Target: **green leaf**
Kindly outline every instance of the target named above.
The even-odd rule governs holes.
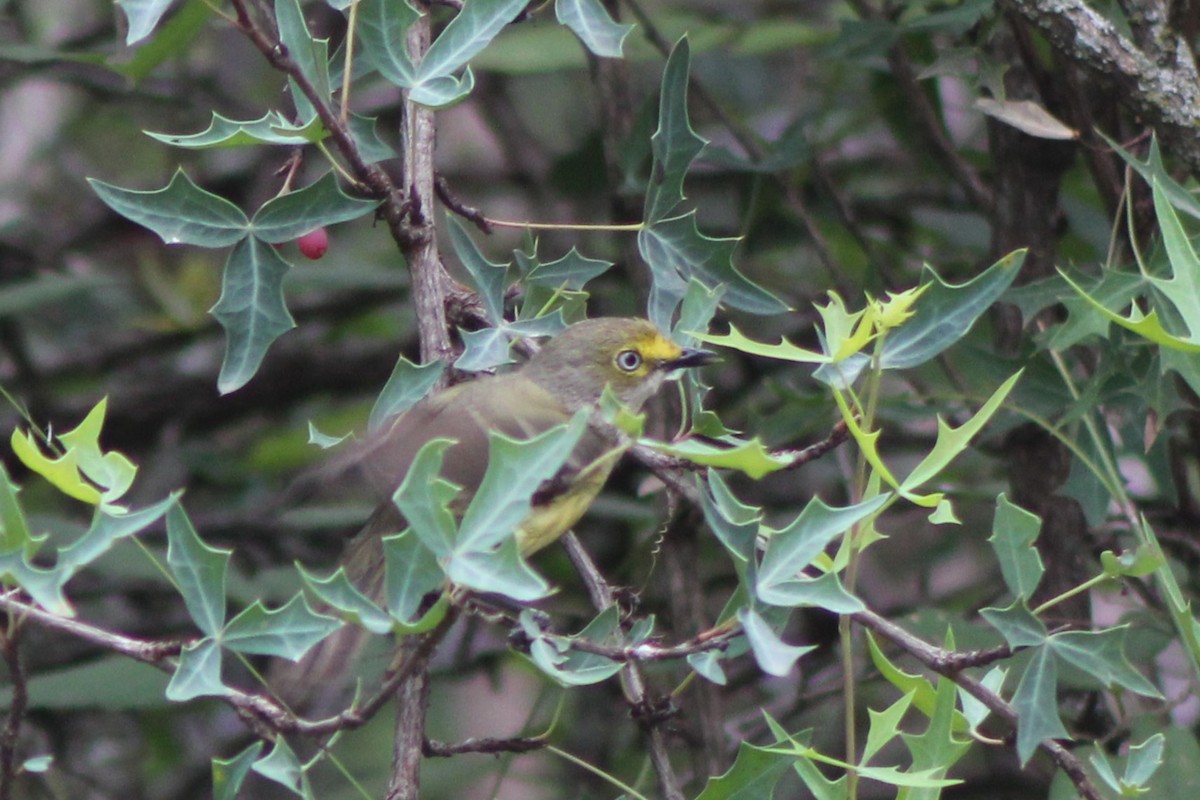
[[[17,549],[9,552],[0,552],[0,583],[7,585],[14,583],[28,593],[34,602],[50,612],[64,616],[74,616],[74,610],[63,594],[62,587],[65,580],[63,573],[56,569],[45,569],[32,565],[23,549]]]
[[[511,343],[514,337],[552,335],[565,328],[566,324],[560,308],[544,316],[510,323],[504,322],[494,327],[473,331],[459,331],[464,345],[464,351],[455,362],[455,368],[466,371],[479,371],[512,362]]]
[[[131,45],[149,36],[153,31],[174,0],[116,0],[116,4],[125,12],[128,24],[128,28],[125,40],[125,45]]]
[[[82,422],[73,429],[56,437],[67,447],[67,452],[76,454],[79,471],[87,481],[101,489],[101,506],[110,506],[127,492],[136,476],[137,468],[128,458],[116,451],[103,452],[98,444],[107,406],[107,396],[94,406]]]
[[[274,198],[263,204],[251,221],[251,231],[256,238],[272,244],[288,242],[320,227],[337,224],[358,218],[378,207],[379,201],[354,199],[342,192],[332,170],[309,186]]]
[[[1200,261],[1176,213],[1159,182],[1156,178],[1152,184],[1155,210],[1163,243],[1172,271],[1172,278],[1166,279],[1152,276],[1148,279],[1174,306],[1189,331],[1188,342],[1200,343],[1200,293]]]
[[[199,629],[208,636],[217,637],[224,626],[226,578],[231,551],[212,548],[200,540],[181,504],[176,501],[167,512],[167,530],[168,542],[167,565],[174,576],[189,613]]]
[[[248,747],[230,759],[212,759],[213,800],[237,800],[243,781],[249,772],[253,763],[258,757],[263,745],[263,741],[255,741]]]
[[[123,55],[114,54],[103,60],[105,66],[136,84],[153,72],[155,68],[168,59],[177,58],[188,49],[189,45],[206,26],[214,10],[206,0],[188,0],[161,26],[153,39],[140,45],[131,58],[123,59]]]
[[[1147,697],[1162,698],[1161,694],[1155,686],[1129,663],[1124,651],[1124,642],[1127,626],[1097,631],[1066,631],[1053,634],[1046,639],[1046,646],[1067,662],[1095,677],[1108,688],[1119,686]]]
[[[613,20],[599,0],[556,0],[555,11],[558,22],[570,28],[593,54],[601,57],[618,58],[622,57],[622,44],[629,33],[636,26],[619,24]]]
[[[1171,205],[1194,217],[1200,218],[1200,203],[1191,192],[1172,178],[1168,172],[1162,159],[1156,136],[1152,136],[1146,162],[1139,161],[1118,143],[1099,132],[1099,134],[1114,151],[1149,184],[1157,183],[1170,201]]]
[[[1023,599],[1019,599],[1006,608],[985,608],[979,613],[1000,632],[1010,647],[1038,646],[1046,640],[1047,632],[1044,624],[1030,612]]]
[[[929,717],[934,714],[937,701],[937,694],[932,683],[927,679],[919,675],[905,672],[898,667],[887,657],[879,646],[874,636],[868,630],[867,635],[868,651],[875,667],[886,680],[898,690],[912,697],[914,705]]]
[[[310,590],[327,606],[344,619],[360,625],[371,633],[382,634],[390,632],[392,628],[392,620],[385,612],[352,584],[346,575],[344,567],[339,567],[337,571],[325,578],[319,578],[308,571],[301,565],[296,566],[306,587]]]
[[[1123,782],[1126,787],[1135,787],[1142,788],[1146,787],[1150,779],[1162,764],[1165,744],[1165,736],[1161,733],[1156,733],[1139,744],[1131,746],[1128,753],[1128,759],[1123,778]]]
[[[99,508],[94,512],[89,529],[71,545],[60,550],[56,564],[57,568],[62,571],[64,582],[80,569],[92,563],[111,548],[119,540],[138,533],[161,518],[178,500],[181,493],[176,491],[162,501],[142,509],[119,514],[114,514]]]
[[[375,402],[368,419],[367,429],[369,433],[377,432],[394,417],[412,407],[428,393],[440,378],[445,368],[445,362],[437,361],[418,366],[401,355],[387,382]]]
[[[830,507],[818,497],[812,498],[795,520],[782,529],[767,529],[767,545],[758,574],[757,595],[765,602],[772,603],[767,599],[779,585],[797,579],[802,571],[810,565],[835,538],[878,511],[893,496],[882,494],[851,506],[845,507]]]
[[[849,614],[864,610],[865,606],[860,599],[847,591],[836,574],[826,573],[813,578],[807,577],[780,580],[764,587],[760,584],[757,595],[763,602],[782,607],[818,607],[837,614]]]
[[[957,694],[954,682],[941,676],[938,681],[935,707],[925,731],[920,734],[901,733],[901,737],[912,755],[911,771],[942,777],[966,753],[970,746],[969,740],[959,740],[954,735],[954,724],[959,721],[955,703]],[[901,791],[898,795],[898,800],[936,800],[942,795],[938,787],[913,787]]]
[[[429,441],[418,451],[403,481],[394,494],[393,501],[414,533],[436,556],[445,558],[450,555],[455,540],[456,528],[454,516],[448,506],[457,496],[462,488],[439,476],[446,449],[455,443],[453,439],[440,438]]]
[[[406,0],[399,2],[388,0],[359,0],[357,15],[358,24],[357,31],[368,59],[386,80],[401,88],[409,88],[416,83],[416,71],[409,57],[407,47],[407,34],[410,27],[419,19],[420,15]]]
[[[683,184],[688,168],[708,142],[694,132],[690,124],[687,107],[688,75],[690,67],[690,48],[686,36],[678,41],[669,55],[662,79],[658,127],[651,139],[653,160],[650,179],[647,189],[644,217],[647,224],[652,225],[663,220],[684,199]]]
[[[550,585],[528,565],[522,557],[515,538],[508,538],[494,549],[457,551],[453,553],[446,565],[446,575],[453,584],[470,588],[480,592],[499,594],[522,603],[529,603],[546,597],[551,591]]]
[[[579,412],[568,423],[522,441],[514,439],[496,431],[489,431],[489,452],[486,472],[476,493],[463,517],[455,547],[455,552],[486,551],[512,535],[531,510],[531,498],[542,483],[556,476],[587,428],[587,412]]]
[[[655,221],[638,233],[639,252],[651,267],[655,288],[671,297],[676,297],[675,304],[682,298],[688,280],[695,278],[709,288],[725,287],[725,301],[730,307],[756,314],[773,314],[787,310],[787,306],[775,296],[742,275],[733,264],[732,259],[737,240],[711,238],[700,234],[694,211],[680,216]]]
[[[280,40],[288,54],[322,99],[328,99],[331,95],[328,67],[328,39],[314,39],[307,26],[299,0],[275,0],[275,11]],[[300,118],[305,119],[314,115],[309,112],[311,107],[293,83],[292,90]]]
[[[301,594],[297,594],[283,607],[273,610],[267,609],[258,599],[226,624],[220,638],[223,645],[236,652],[282,657],[296,662],[314,645],[341,627],[342,621],[313,612]]]
[[[887,335],[880,357],[880,364],[883,369],[906,369],[922,364],[949,348],[966,334],[977,320],[1008,288],[1017,275],[1026,255],[1026,250],[1018,250],[1005,256],[975,278],[960,285],[946,284],[929,265],[925,267],[928,287],[917,301],[914,317]],[[860,353],[833,365],[820,368],[813,374],[816,378],[839,388],[845,388],[852,384],[869,360],[867,355]]]
[[[957,428],[951,427],[939,414],[937,418],[937,439],[933,448],[906,477],[899,488],[899,493],[917,504],[926,506],[937,505],[943,497],[940,493],[922,496],[914,496],[914,489],[937,477],[951,462],[969,446],[972,440],[988,422],[1006,399],[1024,372],[1019,370],[998,387],[972,418]]]
[[[788,466],[790,461],[772,454],[757,437],[748,441],[726,436],[719,446],[694,437],[671,442],[666,442],[644,439],[639,442],[665,454],[686,460],[699,465],[737,470],[756,480]]]
[[[223,395],[244,386],[253,376],[271,344],[284,333],[295,327],[295,323],[285,304],[283,293],[283,280],[290,267],[272,246],[253,237],[249,237],[239,242],[230,253],[224,269],[221,295],[210,311],[226,331],[226,350],[218,380],[218,388]]]
[[[488,261],[482,253],[457,217],[451,215],[448,227],[452,246],[458,258],[470,275],[490,321],[495,327],[504,324],[504,295],[507,282],[507,266]]]
[[[1070,287],[1092,308],[1107,320],[1135,333],[1152,342],[1168,349],[1188,353],[1200,352],[1200,343],[1172,334],[1165,329],[1156,310],[1151,310],[1149,314],[1144,314],[1135,303],[1131,308],[1129,316],[1125,317],[1108,309],[1101,301],[1073,281],[1064,272],[1059,272]]]
[[[1041,520],[1038,516],[1010,502],[1004,493],[997,497],[993,526],[993,532],[989,539],[997,555],[1004,581],[1016,598],[1028,600],[1039,583],[1045,569],[1034,543],[1040,530]]]
[[[485,48],[500,31],[523,11],[527,4],[526,0],[473,0],[465,5],[430,46],[416,70],[416,85],[421,85],[438,78],[448,77],[466,64],[472,57]]]
[[[762,509],[741,503],[732,493],[718,472],[710,469],[707,473],[708,490],[701,493],[701,504],[705,519],[710,528],[727,550],[744,564],[754,556]]]
[[[695,800],[762,800],[771,798],[778,781],[793,763],[793,756],[756,746],[741,740],[733,765],[723,775],[708,778],[704,789]]]
[[[209,127],[203,131],[192,134],[172,134],[144,131],[149,137],[166,144],[185,149],[199,149],[270,145],[302,146],[314,142],[314,137],[306,133],[306,129],[293,129],[277,111],[271,111],[256,120],[233,120],[214,112]],[[324,138],[325,133],[321,128],[321,136],[316,138]]]
[[[832,360],[828,354],[800,347],[782,339],[778,344],[769,344],[749,339],[731,323],[727,334],[696,333],[696,337],[699,341],[709,344],[727,347],[748,354],[801,363],[824,364]]]
[[[524,278],[527,283],[555,290],[562,288],[573,291],[581,290],[586,283],[603,273],[613,266],[612,262],[584,257],[573,246],[568,253],[554,261],[534,264]]]
[[[445,583],[445,575],[434,553],[422,544],[421,540],[409,530],[397,535],[383,538],[383,549],[385,565],[384,594],[389,612],[399,621],[409,623],[415,618],[425,595],[440,590]]]
[[[786,644],[756,610],[747,607],[739,610],[738,616],[757,663],[764,672],[777,677],[784,677],[790,673],[796,661],[806,653],[816,649],[816,646],[794,646]]]
[[[575,636],[563,637],[546,634],[540,627],[533,612],[527,610],[522,612],[519,619],[523,630],[531,642],[529,657],[542,672],[563,686],[590,685],[605,680],[620,671],[623,665],[603,656],[571,648],[570,643],[578,638],[602,645],[619,646],[625,643],[619,624],[619,615],[615,606],[609,606]]]
[[[306,800],[311,800],[314,796],[306,773],[299,760],[282,735],[275,739],[275,745],[268,755],[254,763],[252,769],[266,778],[277,783]]]
[[[249,221],[241,210],[227,200],[197,187],[183,171],[179,169],[167,186],[160,190],[139,191],[120,188],[94,179],[88,179],[89,183],[103,202],[119,214],[153,231],[167,244],[181,243],[211,248],[226,247],[242,240],[247,234]]]
[[[868,709],[869,719],[869,725],[867,739],[863,747],[861,758],[862,764],[870,761],[883,747],[896,738],[900,734],[899,725],[912,703],[914,694],[910,692],[903,695],[890,706],[882,711]]]
[[[348,432],[339,436],[335,436],[324,433],[318,429],[311,419],[308,423],[308,436],[307,443],[325,450],[335,447],[348,439],[352,434]]]
[[[184,702],[201,697],[223,695],[228,691],[221,681],[221,651],[216,642],[209,637],[197,642],[186,646],[182,649],[178,664],[165,692],[166,699],[176,702]]]
[[[1048,647],[1035,648],[1033,658],[1028,664],[1012,698],[1012,704],[1019,717],[1017,735],[1017,751],[1020,764],[1024,767],[1032,756],[1039,744],[1048,739],[1071,738],[1060,719],[1057,708],[1057,668],[1054,655]]]
[[[32,558],[37,549],[37,543],[30,530],[23,511],[17,497],[18,488],[11,480],[4,466],[0,462],[0,553],[20,552]]]

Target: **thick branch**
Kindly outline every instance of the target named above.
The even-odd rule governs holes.
[[[1000,0],[999,5],[1021,16],[1039,28],[1051,43],[1074,61],[1114,84],[1119,97],[1156,127],[1169,141],[1174,152],[1184,160],[1194,174],[1200,174],[1200,76],[1183,40],[1178,37],[1158,41],[1161,61],[1154,60],[1118,32],[1111,22],[1080,0]]]

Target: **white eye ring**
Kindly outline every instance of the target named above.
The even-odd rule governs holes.
[[[616,355],[615,362],[618,368],[626,372],[634,372],[642,365],[643,361],[642,357],[636,350],[623,350]]]

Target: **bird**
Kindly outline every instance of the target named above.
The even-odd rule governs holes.
[[[443,389],[391,418],[352,455],[353,462],[382,499],[365,528],[348,543],[341,561],[349,578],[366,596],[379,599],[383,581],[382,537],[405,529],[402,514],[391,499],[423,446],[434,439],[454,440],[445,450],[440,477],[460,488],[449,509],[460,518],[482,482],[488,464],[489,432],[498,432],[515,439],[527,439],[571,421],[576,412],[597,408],[606,389],[629,410],[636,413],[669,377],[683,370],[705,366],[716,359],[710,351],[678,345],[646,318],[597,317],[572,324],[552,338],[519,368],[499,375],[489,375]],[[529,556],[555,542],[581,518],[596,497],[625,449],[603,425],[588,425],[558,473],[534,494],[529,512],[514,533],[521,555]],[[342,671],[365,641],[364,630],[347,625],[312,649],[297,665],[284,664],[270,684],[291,703],[301,702],[314,687],[328,685],[330,673]]]

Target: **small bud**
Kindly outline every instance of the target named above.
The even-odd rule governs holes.
[[[321,227],[299,237],[296,241],[300,252],[307,258],[313,260],[321,259],[328,250],[329,242],[328,234],[325,228]]]

